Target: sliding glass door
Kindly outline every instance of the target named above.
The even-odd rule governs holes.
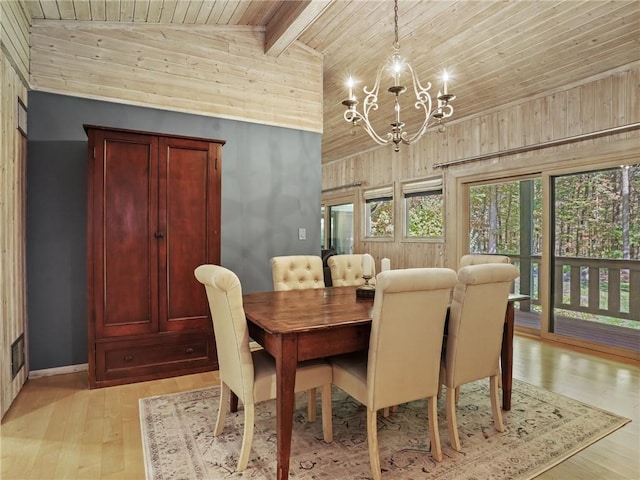
[[[556,176],[551,177],[551,210],[553,255],[551,269],[551,312],[548,332],[571,338],[626,349],[638,351],[640,344],[640,164],[634,164],[609,169]]]
[[[469,253],[483,253],[507,255],[511,258],[511,262],[520,269],[520,277],[515,281],[514,291],[531,296],[531,302],[521,302],[516,313],[516,325],[540,331],[541,325],[540,290],[539,278],[542,246],[542,191],[540,178],[528,178],[473,185],[469,187]]]

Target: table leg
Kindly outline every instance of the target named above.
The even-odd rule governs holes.
[[[277,480],[287,480],[289,476],[289,467],[293,421],[294,403],[294,392],[297,361],[297,337],[293,335],[280,335],[278,339],[278,351],[276,357],[277,400],[276,398],[277,414]]]
[[[236,394],[232,391],[231,393],[230,391],[230,412],[235,414],[238,410],[238,398]]]
[[[514,318],[515,316],[514,309],[514,302],[509,301],[506,309],[502,343],[501,356],[502,378],[503,410],[511,410],[512,381],[513,359]]]

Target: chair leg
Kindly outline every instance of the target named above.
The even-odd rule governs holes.
[[[306,391],[307,398],[308,422],[312,423],[316,421],[317,414],[316,407],[316,399],[317,397],[315,388],[312,388]]]
[[[491,403],[495,429],[500,432],[504,432],[504,426],[501,411],[499,390],[498,386],[500,377],[500,375],[495,376],[490,376],[490,387]]]
[[[332,421],[332,384],[328,384],[323,386],[321,395],[322,403],[322,422],[324,441],[330,444],[333,440]]]
[[[246,469],[250,455],[254,431],[254,421],[255,407],[253,401],[249,404],[244,404],[244,426],[243,439],[237,467],[237,471],[242,471]]]
[[[219,408],[216,422],[214,430],[214,436],[217,436],[221,434],[224,428],[227,406],[229,402],[230,394],[230,389],[225,383],[221,381],[220,384],[221,388]]]
[[[398,405],[394,405],[392,406],[383,408],[383,412],[382,414],[384,418],[385,418],[389,417],[390,413],[397,413],[398,409]]]
[[[438,425],[437,404],[437,397],[428,397],[427,404],[429,423],[429,429],[432,455],[438,463],[443,459]]]
[[[381,480],[381,470],[379,456],[377,434],[377,412],[367,407],[367,433],[369,452],[371,471],[373,480]]]
[[[452,448],[457,451],[461,451],[460,440],[459,440],[455,407],[455,400],[457,388],[449,387],[447,385],[446,394],[446,412],[448,431]]]

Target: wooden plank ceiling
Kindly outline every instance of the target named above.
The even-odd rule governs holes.
[[[423,83],[432,82],[434,93],[441,87],[440,73],[446,68],[451,74],[449,90],[456,95],[453,121],[557,89],[616,68],[640,61],[640,3],[636,0],[605,0],[431,1],[399,0],[399,40],[402,56],[411,64]],[[24,0],[28,12],[33,19],[179,24],[254,25],[265,27],[265,54],[278,55],[296,39],[324,55],[324,90],[323,163],[377,147],[362,130],[352,136],[349,125],[343,120],[342,100],[346,97],[345,79],[350,75],[360,82],[359,87],[372,86],[376,71],[392,53],[394,8],[392,1],[336,0],[285,1],[267,0]],[[386,130],[393,117],[383,83],[381,105],[374,125]],[[419,121],[410,104],[401,112],[410,132]]]

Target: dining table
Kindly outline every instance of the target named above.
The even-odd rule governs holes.
[[[250,293],[243,295],[243,304],[250,337],[274,357],[276,366],[277,464],[277,480],[288,479],[293,421],[296,366],[298,362],[368,349],[374,298],[357,296],[355,286]],[[502,369],[503,409],[511,409],[514,319],[514,302],[528,300],[529,296],[511,294],[507,305],[501,355]],[[237,398],[232,397],[231,410],[237,410]]]

